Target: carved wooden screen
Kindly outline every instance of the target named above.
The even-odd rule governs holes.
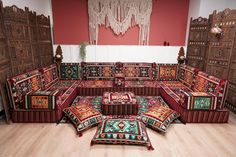
[[[235,44],[236,36],[236,10],[225,9],[224,11],[217,13],[215,10],[212,15],[212,27],[217,27],[221,28],[223,33],[221,34],[216,35],[211,33],[209,33],[208,38],[209,42],[208,49],[208,56],[206,62],[206,72],[210,74],[221,78],[228,79],[230,83],[228,91],[228,98],[227,96],[228,106],[231,104],[231,108],[235,111],[236,111],[236,42]]]
[[[199,70],[204,70],[205,64],[205,60],[207,44],[207,37],[209,28],[209,24],[208,19],[200,17],[198,18],[193,20],[191,17],[189,32],[189,37],[187,51],[187,64],[194,67],[201,69]]]
[[[6,36],[4,27],[3,16],[3,6],[1,0],[0,3],[0,83],[5,83],[6,78],[10,76],[11,76],[10,59],[8,51]]]
[[[235,35],[236,16],[233,16],[236,12],[234,14],[234,10],[227,9],[223,11],[218,13],[217,14],[215,10],[212,15],[212,27],[216,27],[216,26],[220,27],[223,31],[223,35],[221,36],[210,33],[209,34],[209,39],[208,54],[206,68],[206,72],[210,74],[221,78],[228,79],[229,70],[230,64],[230,60],[232,53],[234,43]]]
[[[35,12],[29,11],[31,12],[28,12],[29,25],[30,35],[30,41],[31,49],[33,57],[32,59],[34,68],[37,68],[41,66],[40,54],[39,50],[38,41],[38,37],[37,33],[38,35],[37,28],[37,21],[36,16],[37,16]]]
[[[38,15],[37,18],[37,22],[38,40],[39,51],[40,55],[41,65],[44,66],[51,64],[53,61],[53,57],[52,40],[51,35],[50,18],[48,17],[43,16],[45,15]]]
[[[20,73],[25,72],[32,69],[34,67],[33,64],[33,57],[31,49],[30,41],[30,37],[28,19],[28,8],[25,8],[25,10],[19,8],[15,6],[10,6],[12,7],[5,7],[4,10],[4,21],[6,32],[6,36],[8,41],[8,45],[11,64],[12,71],[13,75],[16,75]]]
[[[36,13],[31,11],[26,7],[25,10],[21,9],[16,6],[9,7],[4,7],[4,23],[6,31],[6,35],[8,43],[8,48],[10,57],[10,61],[13,75],[15,75],[43,66],[47,65],[52,64],[53,60],[52,38],[51,37],[50,18],[43,15],[36,15]]]

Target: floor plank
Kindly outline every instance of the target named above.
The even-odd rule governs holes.
[[[137,157],[196,157],[204,156],[211,157],[231,157],[236,156],[236,115],[231,113],[230,116],[229,123],[225,124],[172,124],[165,134],[156,132],[148,128],[148,133],[151,140],[152,144],[155,149],[154,151],[148,151],[146,147],[139,146],[119,145],[96,145],[90,146],[90,142],[97,128],[93,128],[85,132],[81,138],[77,136],[73,126],[70,124],[58,124],[60,125],[52,124],[28,124],[12,123],[9,125],[2,122],[0,124],[0,157],[81,157],[110,157],[108,156],[117,157],[128,157],[132,156]]]

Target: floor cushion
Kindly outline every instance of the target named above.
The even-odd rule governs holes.
[[[93,126],[94,126],[99,123],[102,122],[103,118],[101,113],[93,107],[91,105],[85,104],[77,104],[79,105],[68,107],[63,110],[65,114],[73,123],[74,124],[77,131],[80,136],[82,136],[82,132],[87,129]]]
[[[99,125],[95,134],[92,140],[91,141],[91,145],[96,144],[129,144],[146,146],[149,150],[153,150],[151,143],[147,134],[145,125],[141,122],[137,120],[133,119],[106,119]]]
[[[151,128],[155,130],[166,132],[167,129],[173,120],[174,120],[180,116],[177,112],[173,110],[168,107],[161,105],[158,104],[153,106],[150,109],[142,114],[141,115],[140,117],[137,117],[137,119],[141,120],[146,126]]]

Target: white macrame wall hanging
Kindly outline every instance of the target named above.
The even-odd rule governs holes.
[[[98,34],[99,26],[104,25],[107,27],[111,27],[111,28],[116,35],[122,34],[123,35],[129,28],[133,26],[138,25],[139,29],[139,44],[142,45],[148,45],[149,41],[150,23],[150,18],[152,10],[152,0],[88,0],[89,27],[89,31],[90,41],[91,44],[97,44],[98,40]]]

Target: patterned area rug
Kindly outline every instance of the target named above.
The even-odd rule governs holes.
[[[151,107],[157,103],[161,104],[161,105],[169,107],[165,102],[160,96],[136,96],[137,104],[138,102],[139,110],[138,115],[143,114],[141,113],[145,112]],[[80,103],[90,104],[91,105],[100,112],[101,112],[101,108],[102,96],[77,96],[74,100],[72,104],[72,105],[76,105]],[[134,115],[112,115],[110,116],[105,116],[108,118],[125,118],[134,119],[137,117]],[[70,121],[64,116],[60,122],[61,123],[66,123]],[[178,119],[173,122],[175,123],[181,123]]]

